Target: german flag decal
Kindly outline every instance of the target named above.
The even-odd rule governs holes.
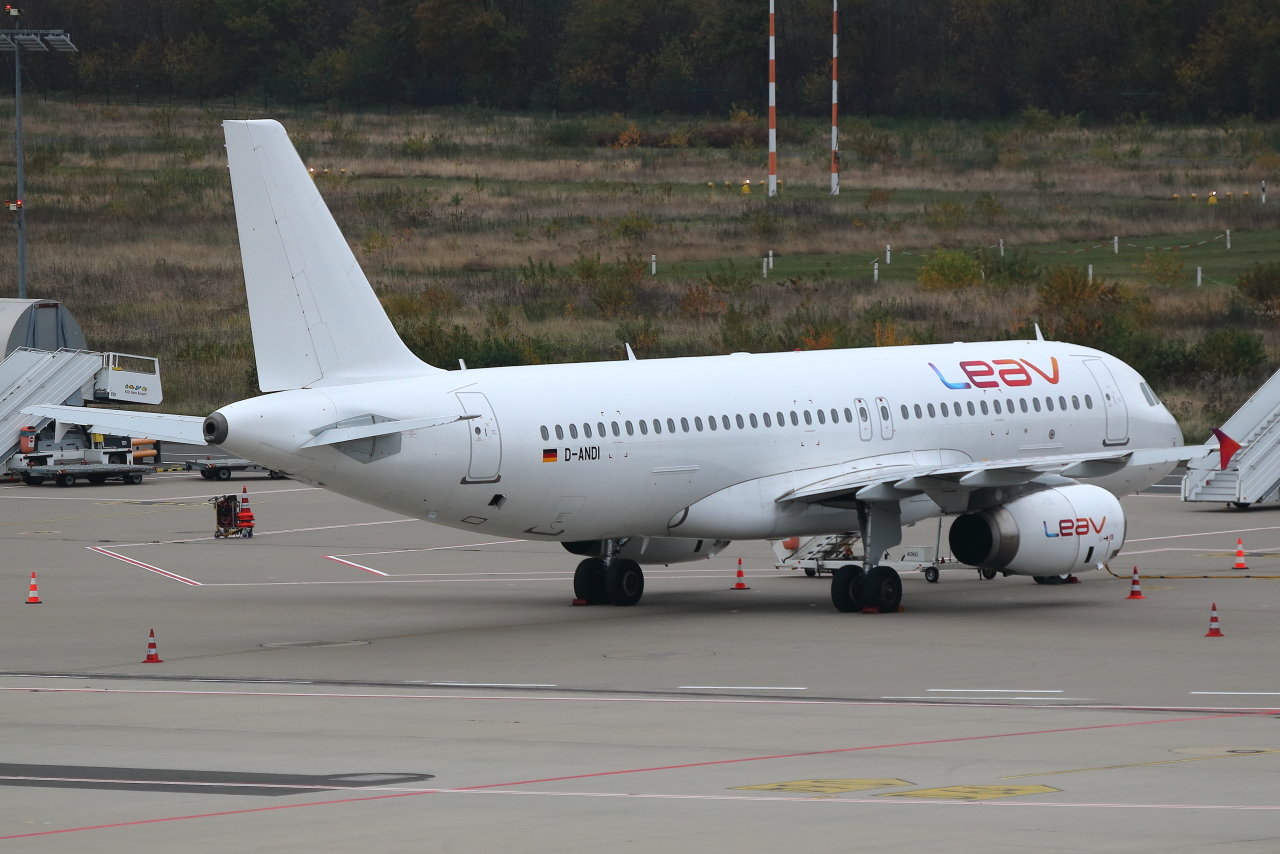
[[[558,461],[558,450],[553,448],[554,449],[544,449],[543,454],[543,462],[554,462]]]

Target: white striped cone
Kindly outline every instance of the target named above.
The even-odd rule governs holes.
[[[1211,616],[1209,630],[1204,637],[1224,637],[1220,626],[1218,614],[1216,607],[1216,603],[1212,603]]]
[[[730,590],[749,590],[750,588],[746,586],[744,572],[742,566],[742,559],[739,557],[735,584]]]
[[[1242,542],[1242,538],[1238,538],[1235,559],[1234,570],[1247,570],[1248,568],[1245,562],[1245,557]]]
[[[30,580],[28,600],[26,600],[26,604],[42,604],[39,597],[36,579],[36,575],[35,571],[32,571]]]
[[[1129,600],[1141,600],[1146,598],[1142,593],[1140,582],[1140,577],[1136,565],[1133,570],[1130,593],[1126,598]]]
[[[154,631],[152,628],[149,637],[146,657],[143,663],[163,663],[159,657]]]

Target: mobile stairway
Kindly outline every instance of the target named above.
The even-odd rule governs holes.
[[[1278,371],[1220,428],[1223,433],[1240,444],[1240,449],[1232,456],[1225,469],[1221,468],[1219,455],[1215,454],[1191,462],[1182,483],[1181,497],[1183,501],[1193,501],[1225,503],[1243,509],[1255,504],[1280,501],[1280,377]]]

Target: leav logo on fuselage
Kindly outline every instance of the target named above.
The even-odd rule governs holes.
[[[1103,516],[1100,522],[1095,523],[1091,518],[1083,517],[1072,519],[1062,519],[1058,521],[1058,532],[1051,532],[1048,526],[1047,520],[1043,522],[1045,536],[1049,538],[1077,536],[1083,536],[1089,534],[1091,529],[1094,533],[1100,533],[1106,522],[1106,516]]]
[[[970,382],[952,382],[946,379],[936,365],[928,363],[943,384],[949,389],[958,390],[974,388],[997,388],[1002,384],[1011,387],[1030,386],[1033,381],[1033,376],[1027,369],[1029,368],[1049,383],[1055,385],[1060,381],[1059,365],[1056,357],[1050,357],[1051,370],[1047,373],[1028,360],[998,359],[990,362],[979,360],[968,360],[957,363]]]

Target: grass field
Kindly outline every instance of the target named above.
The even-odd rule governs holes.
[[[829,196],[825,129],[819,121],[783,120],[779,173],[785,186],[777,200],[765,199],[759,120],[754,116],[560,119],[466,110],[424,114],[339,114],[305,110],[278,112],[393,320],[414,349],[441,366],[619,358],[624,339],[646,356],[703,354],[742,349],[880,345],[1023,335],[1033,322],[1138,361],[1198,439],[1280,358],[1280,336],[1271,313],[1236,292],[1235,278],[1258,263],[1280,260],[1280,199],[1259,205],[1258,181],[1280,178],[1280,129],[1243,122],[1224,127],[1132,125],[1089,129],[1038,114],[998,123],[846,121],[841,196]],[[255,391],[251,344],[219,121],[261,115],[254,109],[69,104],[31,99],[26,106],[30,294],[66,301],[94,346],[161,357],[169,410],[197,415]],[[916,276],[938,249],[979,250],[1002,239],[1017,271],[957,289],[926,290]],[[1120,289],[1077,296],[1079,311],[1068,311],[1041,292],[1057,265],[1086,266]],[[0,295],[14,296],[14,244],[0,243]],[[13,154],[0,154],[0,180],[12,182]],[[761,276],[760,258],[772,249],[777,257],[768,279]],[[11,134],[11,110],[0,105],[0,133]],[[725,140],[723,147],[689,146],[690,139]],[[1092,326],[1073,325],[1075,313],[1095,318]],[[871,262],[880,257],[880,281],[873,284]],[[883,264],[884,244],[893,244],[892,264]],[[657,254],[658,276],[649,276],[648,259]],[[1141,249],[1202,242],[1179,250]],[[984,270],[998,261],[987,249]]]

